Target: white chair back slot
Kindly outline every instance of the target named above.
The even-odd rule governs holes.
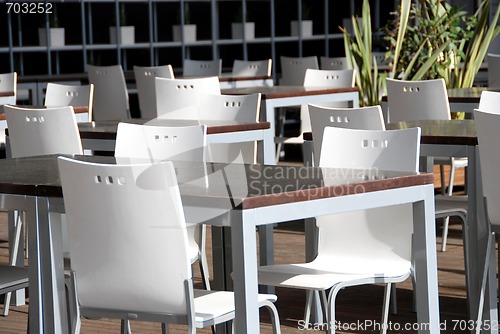
[[[272,63],[272,59],[253,61],[238,60],[236,59],[233,64],[232,71],[232,77],[242,77],[263,76],[271,76]]]
[[[88,107],[88,116],[86,121],[88,122],[92,121],[92,114],[94,95],[94,84],[84,85],[72,85],[53,83],[48,83],[47,85],[44,105],[48,107],[70,106],[77,107],[85,106]]]
[[[280,56],[281,70],[281,78],[279,82],[280,85],[298,86],[302,86],[304,83],[304,79],[305,73],[307,69],[319,69],[318,60],[316,56],[304,57],[292,57]]]
[[[321,56],[320,59],[320,69],[325,70],[341,70],[348,69],[347,57],[329,57]]]
[[[203,60],[197,60],[185,59],[183,65],[183,77],[204,77],[215,76],[219,77],[222,73],[222,59],[211,60],[207,61]]]

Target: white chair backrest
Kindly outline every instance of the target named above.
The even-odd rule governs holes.
[[[318,166],[320,153],[323,140],[323,135],[325,127],[335,127],[355,129],[374,130],[385,130],[385,126],[382,111],[380,106],[374,106],[355,108],[333,108],[309,104],[309,115],[311,123],[311,128],[313,136],[313,142],[314,162],[315,166]]]
[[[483,91],[481,94],[479,106],[479,110],[488,112],[493,113],[498,113],[500,110],[500,92],[488,91]]]
[[[13,94],[12,96],[8,96],[0,97],[0,106],[7,104],[16,104],[17,88],[17,75],[16,71],[11,73],[6,73],[0,74],[0,92],[12,92]]]
[[[115,157],[148,159],[152,162],[156,162],[164,160],[204,161],[204,150],[206,143],[206,125],[201,125],[182,127],[171,127],[125,123],[118,123],[115,151]]]
[[[92,114],[93,102],[94,88],[94,84],[82,85],[70,85],[54,83],[48,83],[47,85],[44,105],[48,107],[70,106],[77,107],[85,106],[88,107],[88,117],[87,121],[92,121]]]
[[[171,162],[153,164],[117,165],[105,165],[76,161],[61,157],[58,163],[66,213],[68,217],[68,229],[72,268],[75,272],[77,296],[80,307],[93,307],[114,310],[134,310],[146,312],[168,312],[186,316],[189,300],[186,296],[185,282],[192,279],[191,265],[188,254],[188,243],[183,209],[174,168]],[[137,247],[131,247],[131,239]]]
[[[134,75],[137,87],[138,96],[141,115],[142,118],[155,118],[158,116],[156,108],[155,79],[157,77],[172,79],[174,78],[174,73],[171,65],[147,67],[134,66]]]
[[[204,94],[214,94],[221,95],[220,85],[218,77],[214,77],[182,79],[173,79],[155,78],[156,101],[158,117],[170,119],[198,119],[198,113],[201,96]]]
[[[486,199],[486,206],[488,218],[492,225],[500,226],[500,180],[498,176],[498,166],[500,166],[500,152],[498,148],[498,144],[500,140],[500,134],[499,130],[500,122],[500,113],[498,109],[494,111],[487,111],[478,109],[474,111],[475,126],[477,131],[477,135],[479,151],[479,156],[482,180],[483,194]]]
[[[302,86],[304,83],[304,79],[305,73],[307,69],[319,69],[318,60],[316,56],[304,57],[292,57],[280,56],[281,70],[281,78],[279,84],[281,85],[298,86]]]
[[[130,118],[129,103],[129,98],[125,80],[123,70],[121,65],[101,66],[87,65],[87,70],[89,82],[94,85],[94,96],[93,119],[98,121],[105,120],[122,120]]]
[[[272,59],[268,59],[264,60],[253,61],[239,60],[234,60],[232,71],[232,76],[237,77],[241,77],[264,76],[271,76],[272,63]]]
[[[355,71],[351,69],[345,70],[329,70],[307,69],[305,73],[304,82],[304,87],[320,87],[337,88],[354,87]],[[307,105],[302,105],[300,113],[301,123],[301,133],[311,131],[311,124]],[[340,108],[349,106],[347,102],[324,102],[320,105],[328,107],[336,107]]]
[[[388,117],[387,122],[393,122],[419,120],[447,120],[451,119],[450,109],[446,87],[443,79],[415,81],[396,80],[387,78]]]
[[[341,70],[348,69],[347,57],[329,57],[321,56],[320,59],[320,69],[325,70]]]
[[[258,94],[244,95],[222,95],[204,94],[201,99],[199,115],[201,120],[222,120],[252,123],[258,121],[260,112],[261,93]],[[210,144],[208,159],[212,161],[223,162],[230,162],[235,160],[241,152],[244,163],[256,163],[256,145],[255,141],[239,143],[230,143]]]
[[[48,108],[24,108],[6,105],[5,110],[9,133],[10,149],[13,158],[31,156],[53,154],[83,154],[83,150],[79,132],[72,106]]]
[[[318,258],[314,261],[334,261],[339,265],[339,270],[348,270],[354,274],[358,271],[362,273],[372,273],[376,275],[390,275],[390,272],[380,272],[380,265],[381,261],[399,262],[410,270],[413,226],[412,205],[398,205],[359,211],[347,212],[338,215],[315,217],[319,229]],[[378,170],[394,170],[410,172],[417,172],[420,147],[420,128],[387,131],[381,130],[362,130],[333,127],[327,127],[324,134],[319,166],[343,168],[345,172],[359,176],[359,172],[352,169],[361,169],[368,179],[377,177]],[[371,263],[361,268],[356,268],[353,264],[356,258],[364,258],[364,263]],[[324,177],[326,186],[335,180],[336,176],[332,174],[332,181],[328,182],[328,173],[324,170]]]
[[[195,60],[185,59],[183,65],[183,77],[200,77],[217,76],[217,77],[221,76],[222,70],[222,59],[212,60],[208,61],[200,60]]]
[[[488,77],[488,86],[491,87],[500,87],[500,54],[493,54],[489,53],[487,55]]]

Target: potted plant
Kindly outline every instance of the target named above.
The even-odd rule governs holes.
[[[119,37],[116,25],[109,28],[110,44],[118,44],[118,39],[122,45],[129,45],[135,43],[135,26],[127,26],[126,17],[124,9],[122,4],[119,11],[119,18],[120,22],[119,27]]]
[[[49,30],[48,34],[46,28],[39,28],[38,31],[39,38],[39,42],[41,46],[46,46],[48,37],[50,40],[50,47],[59,46],[65,46],[65,28],[59,27],[59,23],[56,12],[55,14],[51,17]]]
[[[255,22],[249,22],[248,15],[248,10],[246,13],[245,20],[243,20],[243,8],[242,8],[236,12],[235,22],[233,22],[231,26],[232,30],[232,39],[241,39],[250,40],[255,38]]]
[[[309,37],[313,35],[313,22],[311,19],[311,8],[303,0],[302,5],[302,15],[300,20],[294,20],[290,22],[291,34],[293,36],[299,36],[299,33],[303,37]]]
[[[418,7],[409,0],[402,0],[400,9],[395,21],[387,27],[387,39],[389,43],[392,60],[392,76],[407,80],[421,80],[439,78],[444,78],[447,88],[466,88],[472,86],[492,40],[500,33],[500,29],[497,25],[500,13],[500,7],[497,8],[490,21],[490,0],[483,0],[475,13],[471,16],[454,6],[444,3],[429,0],[421,1]],[[454,118],[463,118],[465,113],[457,113]]]
[[[178,20],[179,24],[173,26],[173,40],[176,41],[192,42],[196,41],[196,24],[191,24],[190,20],[190,16],[189,7],[186,3],[183,8],[181,6],[179,13]]]

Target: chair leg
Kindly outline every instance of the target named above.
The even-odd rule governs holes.
[[[391,285],[390,302],[390,306],[391,314],[395,315],[396,313],[397,315],[397,300],[396,285],[394,284]]]
[[[20,243],[21,234],[23,225],[23,223],[20,217],[20,213],[18,213],[16,217],[15,227],[14,240],[13,246],[10,253],[10,260],[9,258],[10,265],[15,265],[16,263],[16,259]],[[4,305],[3,316],[7,316],[9,311],[10,304],[12,292],[8,292],[5,296]]]
[[[314,290],[307,290],[306,293],[306,304],[304,314],[304,319],[306,327],[308,327],[310,320],[312,306]]]
[[[168,324],[164,323],[161,324],[162,330],[162,334],[167,334],[169,333],[169,329]]]
[[[446,184],[445,180],[444,165],[440,164],[442,165],[439,165],[440,169],[441,187],[441,191],[442,195],[445,195],[446,193]]]
[[[336,330],[335,304],[337,293],[342,289],[338,286],[335,286],[331,288],[328,299],[328,318],[327,334],[335,334]]]
[[[388,317],[389,309],[389,303],[391,299],[391,293],[392,287],[396,285],[394,284],[388,283],[385,287],[384,297],[384,301],[382,315],[382,325],[380,333],[382,334],[386,334],[387,332]]]
[[[453,158],[452,160],[450,172],[449,182],[447,194],[450,196],[453,194],[454,179],[455,173],[455,168],[453,164]]]
[[[268,309],[270,313],[273,330],[273,334],[281,334],[280,323],[280,321],[278,311],[276,307],[273,302],[267,301],[262,305],[264,306]]]
[[[446,251],[446,247],[448,231],[449,227],[449,221],[450,217],[445,217],[443,223],[442,242],[441,251],[444,252]]]
[[[211,290],[210,282],[210,278],[208,266],[208,263],[206,255],[206,225],[202,224],[200,228],[200,233],[201,233],[200,237],[199,254],[199,260],[200,270],[205,289],[207,290]]]
[[[131,334],[130,321],[127,319],[122,319],[121,322],[121,334]]]

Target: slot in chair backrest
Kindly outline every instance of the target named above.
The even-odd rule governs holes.
[[[169,119],[198,119],[198,113],[201,96],[204,94],[213,94],[220,95],[221,91],[218,77],[214,77],[182,79],[173,79],[155,78],[156,103],[157,107],[158,117]]]
[[[106,120],[122,120],[130,118],[129,102],[129,98],[125,80],[122,65],[102,66],[87,65],[88,78],[90,83],[94,85],[94,96],[93,119],[97,121]]]
[[[199,117],[203,120],[218,120],[244,122],[253,123],[258,121],[260,112],[261,93],[257,94],[245,95],[224,95],[204,94],[201,98]],[[250,142],[209,144],[209,158],[211,161],[228,162],[234,161],[241,152],[244,163],[256,163],[256,145],[255,141],[248,141]]]
[[[491,87],[500,87],[500,54],[493,54],[489,53],[488,55],[487,53],[488,75],[488,86]]]
[[[72,106],[30,109],[6,105],[5,110],[9,132],[10,150],[13,158],[31,156],[50,154],[83,154],[82,146],[78,128]]]
[[[75,273],[78,302],[81,309],[134,310],[138,312],[170,313],[182,319],[188,318],[189,305],[192,300],[188,293],[192,278],[191,265],[188,254],[188,242],[182,204],[173,165],[170,161],[156,164],[106,165],[75,161],[61,157],[58,163],[68,223],[69,240],[72,268]],[[131,247],[131,239],[137,247]]]
[[[207,61],[201,60],[195,60],[185,59],[183,65],[183,76],[186,77],[194,77],[194,76],[198,77],[217,76],[217,77],[221,76],[222,70],[222,59],[212,60]]]
[[[172,79],[174,78],[174,73],[171,65],[164,65],[162,66],[142,67],[138,66],[134,66],[134,76],[136,81],[139,103],[140,110],[142,118],[156,118],[158,115],[156,105],[155,82],[155,78],[158,77]]]
[[[80,107],[84,106],[88,107],[88,116],[86,121],[88,122],[92,121],[93,96],[94,92],[94,84],[84,85],[70,85],[54,83],[48,83],[47,85],[44,105],[48,107],[54,107],[67,106]]]
[[[447,120],[451,119],[450,109],[446,87],[443,79],[439,79],[416,81],[397,80],[386,78],[387,87],[388,109],[388,122],[393,122],[419,120]]]
[[[305,73],[307,69],[319,69],[318,60],[316,56],[304,57],[292,57],[280,56],[281,70],[281,74],[280,85],[298,86],[302,86],[304,83],[304,79]]]
[[[313,135],[313,139],[314,165],[318,166],[320,153],[323,140],[324,129],[327,127],[335,127],[355,129],[374,130],[385,130],[385,126],[381,108],[380,106],[374,106],[355,108],[333,108],[309,104],[309,115],[311,122],[311,128]]]
[[[253,61],[239,60],[234,60],[232,71],[232,76],[237,77],[241,77],[264,76],[271,76],[272,63],[272,59],[268,59],[264,60]]]
[[[348,69],[347,57],[329,57],[321,56],[320,59],[320,69],[325,70],[341,70]]]
[[[474,113],[475,126],[477,131],[477,135],[479,151],[479,156],[483,190],[483,194],[486,199],[486,206],[488,219],[493,226],[497,228],[495,232],[498,232],[500,227],[500,205],[500,180],[498,177],[498,167],[500,164],[500,152],[498,149],[498,145],[500,138],[499,126],[500,124],[500,110],[490,111],[476,109]]]

